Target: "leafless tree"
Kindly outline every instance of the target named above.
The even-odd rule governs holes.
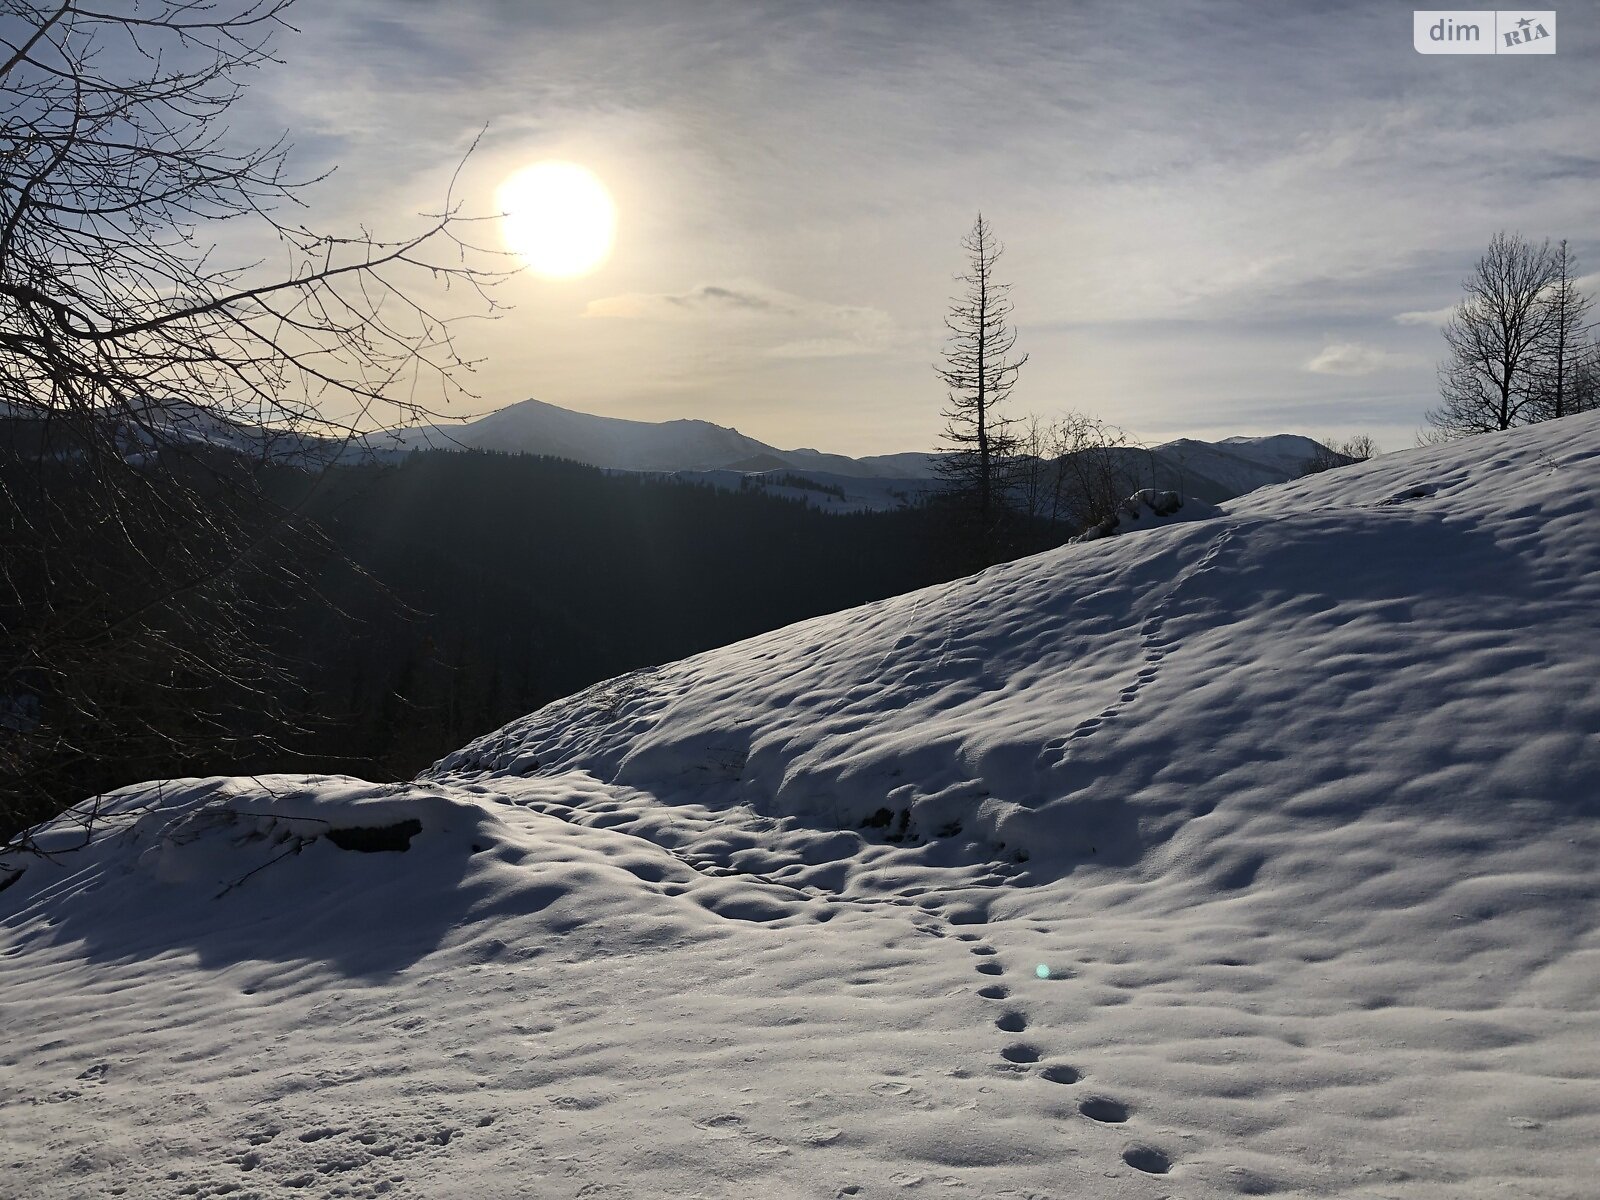
[[[1568,414],[1600,410],[1600,341],[1589,341],[1574,358],[1571,371]]]
[[[1564,238],[1552,253],[1552,278],[1541,298],[1547,316],[1545,341],[1540,350],[1532,384],[1535,420],[1556,419],[1594,407],[1600,402],[1593,394],[1593,363],[1595,352],[1587,319],[1592,301],[1575,286],[1573,257]]]
[[[286,144],[234,147],[225,124],[251,71],[274,62],[274,37],[288,27],[290,0],[0,0],[0,608],[0,836],[77,798],[72,789],[105,784],[114,764],[177,764],[227,731],[218,689],[247,704],[271,669],[252,609],[288,579],[277,554],[293,512],[261,482],[281,453],[334,445],[384,414],[393,424],[451,398],[470,366],[453,348],[453,322],[494,308],[486,289],[499,272],[468,245],[453,195],[398,239],[316,233],[290,218],[312,183],[289,175]],[[215,240],[236,230],[272,248],[271,259],[231,255]]]
[[[1340,453],[1357,461],[1367,461],[1383,453],[1376,442],[1370,435],[1360,434],[1347,439],[1337,447]]]
[[[1371,459],[1380,453],[1377,443],[1370,435],[1360,434],[1345,440],[1329,438],[1317,443],[1318,448],[1301,466],[1301,475],[1309,475]]]
[[[942,451],[935,464],[944,482],[944,492],[972,521],[979,544],[993,547],[1005,512],[1016,443],[1012,421],[1001,411],[1028,356],[1014,354],[1016,335],[1009,322],[1013,309],[1009,284],[999,282],[994,272],[1004,249],[981,212],[961,244],[968,257],[968,269],[955,278],[965,286],[964,294],[952,300],[945,322],[949,335],[942,366],[936,369],[947,390]]]
[[[1067,525],[1079,531],[1116,513],[1121,503],[1141,486],[1143,450],[1121,429],[1082,412],[1069,412],[1048,422],[1030,415],[1018,440],[1017,481],[1013,491],[1024,513],[1032,518]]]
[[[1056,521],[1060,502],[1060,473],[1053,454],[1055,440],[1053,423],[1037,414],[1030,413],[1027,417],[1015,423],[1015,443],[1016,465],[1013,474],[1011,499],[1029,520]]]
[[[1502,430],[1539,419],[1540,362],[1550,343],[1556,321],[1546,293],[1558,279],[1558,260],[1547,242],[1536,246],[1516,234],[1498,233],[1464,285],[1467,294],[1443,329],[1451,354],[1440,369],[1442,403],[1426,415],[1438,435],[1448,438],[1492,430]]]

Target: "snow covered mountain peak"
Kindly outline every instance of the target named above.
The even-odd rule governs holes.
[[[858,459],[810,450],[784,451],[708,420],[680,418],[657,422],[595,415],[571,410],[530,398],[463,424],[441,425],[370,437],[366,444],[374,449],[465,448],[562,457],[604,468],[661,472],[704,472],[742,468],[743,463],[770,462],[778,467],[828,472],[849,477],[924,478],[929,472],[927,455],[905,454]]]

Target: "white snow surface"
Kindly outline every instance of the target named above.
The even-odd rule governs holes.
[[[68,814],[40,833],[41,854],[9,857],[0,901],[0,1196],[861,1197],[1593,1197],[1600,1164],[1600,637],[1600,414],[1385,458],[1253,493],[1211,516],[1080,544],[596,686],[474,742],[408,785],[319,777],[176,781],[121,791],[92,831]],[[360,851],[350,828],[388,829],[410,848]]]
[[[828,513],[887,512],[915,506],[930,492],[937,490],[940,481],[926,477],[865,477],[806,470],[782,469],[757,472],[725,470],[700,472],[680,471],[664,476],[679,481],[706,484],[727,491],[757,490],[767,495],[804,502],[812,507]]]

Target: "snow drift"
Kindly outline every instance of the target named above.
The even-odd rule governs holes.
[[[575,1196],[1159,1196],[1578,1197],[1589,1190],[1600,1133],[1600,828],[1599,415],[1382,459],[1260,491],[1208,515],[1085,543],[599,685],[475,741],[408,785],[313,777],[168,782],[119,792],[91,830],[69,813],[0,869],[1,1194]]]

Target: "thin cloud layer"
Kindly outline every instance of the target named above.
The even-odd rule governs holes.
[[[904,340],[887,313],[874,308],[832,304],[756,286],[702,284],[686,292],[661,294],[630,293],[588,301],[584,314],[587,318],[652,322],[690,322],[711,328],[720,327],[756,340],[755,353],[788,359],[853,357],[879,353]]]
[[[1403,312],[1395,315],[1393,319],[1397,324],[1437,328],[1442,328],[1454,313],[1457,306],[1452,304],[1432,310]]]
[[[1351,377],[1362,377],[1382,371],[1418,365],[1416,356],[1389,351],[1353,342],[1345,342],[1327,345],[1306,364],[1306,370],[1313,373]]]

